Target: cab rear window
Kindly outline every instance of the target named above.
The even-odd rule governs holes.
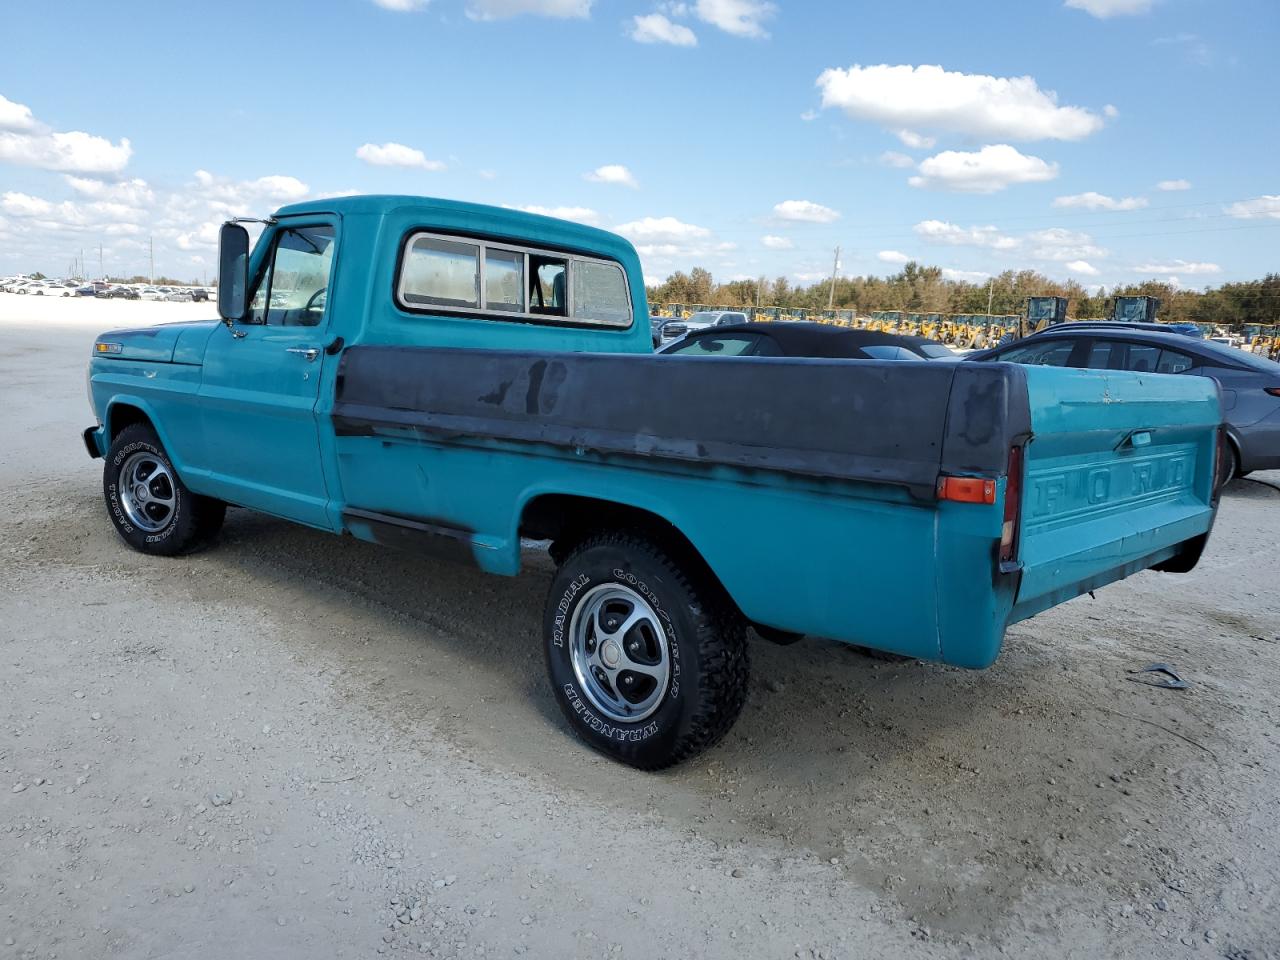
[[[626,273],[617,262],[567,253],[470,238],[418,232],[409,237],[403,249],[396,292],[397,305],[412,313],[461,313],[471,316],[621,328],[632,326],[632,304]]]

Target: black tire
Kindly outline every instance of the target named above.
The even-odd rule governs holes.
[[[220,501],[194,494],[183,483],[154,430],[148,424],[134,424],[122,429],[111,444],[105,458],[103,486],[108,515],[122,539],[136,550],[150,555],[173,556],[190,552],[205,545],[216,536],[224,521],[226,505]],[[151,493],[168,499],[154,501],[154,516],[147,513],[148,505],[139,505],[137,497],[125,492],[123,470],[141,462],[159,465],[143,482]],[[148,529],[138,524],[139,515],[155,527]],[[159,506],[162,502],[166,504],[163,513]]]
[[[1226,440],[1224,452],[1219,465],[1221,477],[1219,486],[1224,487],[1233,480],[1243,476],[1240,471],[1240,458],[1233,442]]]
[[[544,620],[544,641],[548,672],[555,698],[571,727],[588,745],[621,762],[643,770],[657,770],[677,764],[713,746],[733,726],[746,700],[749,669],[745,623],[717,584],[693,562],[679,562],[651,538],[641,533],[609,532],[584,539],[564,557],[550,588]],[[667,643],[667,680],[652,686],[652,711],[632,722],[601,709],[598,685],[589,690],[574,668],[575,635],[599,598],[630,593],[646,606],[656,620],[646,619],[626,633],[615,634],[620,642],[637,637],[651,646],[657,636],[651,624],[659,625]],[[618,671],[620,692],[626,668]],[[602,656],[608,643],[599,643]]]

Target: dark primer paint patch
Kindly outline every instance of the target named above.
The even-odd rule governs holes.
[[[921,500],[935,499],[938,472],[961,468],[971,474],[998,476],[1006,469],[1009,446],[1030,429],[1024,372],[1014,365],[791,358],[701,358],[639,354],[590,354],[436,348],[353,346],[343,353],[332,421],[338,436],[416,436],[439,443],[464,438],[547,444],[654,459],[786,473],[803,477],[876,482],[903,486]]]

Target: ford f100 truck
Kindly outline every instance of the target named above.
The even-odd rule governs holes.
[[[511,210],[413,197],[365,196],[292,204],[266,220],[256,245],[236,221],[222,227],[217,319],[105,333],[93,345],[89,386],[97,423],[83,435],[90,455],[105,458],[103,489],[109,517],[126,543],[148,554],[179,555],[210,541],[230,504],[369,541],[450,555],[498,575],[520,571],[522,538],[548,542],[556,565],[542,627],[551,689],[569,723],[590,745],[645,770],[666,767],[705,749],[730,729],[747,696],[749,626],[774,639],[810,634],[901,655],[980,669],[996,660],[1008,625],[1145,568],[1188,571],[1200,555],[1215,517],[1221,413],[1211,379],[983,363],[654,356],[641,268],[633,246],[610,232]]]

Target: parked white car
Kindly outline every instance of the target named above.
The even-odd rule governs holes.
[[[190,290],[182,288],[173,288],[165,297],[165,301],[178,302],[191,302],[193,298]]]
[[[151,286],[145,286],[140,291],[140,299],[148,301],[160,301],[165,299],[165,294],[155,287]]]

